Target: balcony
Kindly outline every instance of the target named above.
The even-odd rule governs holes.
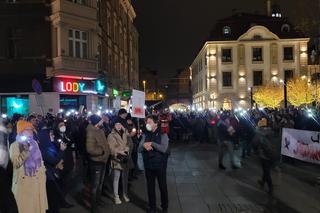
[[[56,20],[57,19],[61,21],[61,19],[68,19],[72,20],[75,17],[80,20],[87,20],[96,21],[97,17],[97,15],[96,4],[92,3],[95,1],[89,0],[87,4],[82,4],[74,3],[70,1],[66,0],[56,0],[51,3],[52,12],[52,20]]]
[[[98,69],[97,60],[95,59],[86,59],[76,58],[64,56],[60,56],[60,57],[53,58],[53,69],[48,72],[47,75],[53,77],[53,76],[57,77],[58,76],[62,77],[63,76],[72,76],[82,78],[91,78],[93,79],[98,77]]]

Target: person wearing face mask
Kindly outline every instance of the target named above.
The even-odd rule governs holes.
[[[108,160],[110,153],[104,131],[101,129],[102,123],[101,118],[97,115],[93,115],[89,117],[89,123],[86,130],[87,135],[86,136],[86,150],[88,154],[89,161],[90,177],[91,185],[90,183],[91,190],[90,188],[91,194],[91,212],[96,213],[100,212],[98,206],[103,206],[106,204],[102,201],[101,196],[105,175],[106,169],[106,164]]]
[[[72,143],[68,135],[66,124],[63,120],[57,120],[54,125],[54,135],[57,147],[60,148],[60,144],[63,143],[66,145],[66,149],[62,152],[64,153],[63,157],[64,165],[63,169],[61,173],[61,178],[64,179],[68,176],[73,169],[74,167],[74,163]]]
[[[22,120],[17,122],[17,136],[16,141],[10,147],[10,158],[13,164],[13,177],[12,190],[16,200],[18,207],[19,213],[45,213],[48,208],[47,196],[46,187],[46,178],[45,169],[41,153],[39,149],[38,142],[34,140],[34,133],[35,129],[32,123]]]
[[[111,133],[108,137],[108,144],[110,148],[110,152],[112,157],[111,160],[111,167],[113,171],[114,179],[113,181],[114,199],[115,204],[121,204],[122,202],[120,199],[118,190],[119,188],[119,181],[121,176],[122,182],[123,198],[125,202],[130,202],[128,195],[128,186],[129,164],[129,145],[127,139],[127,131],[122,125],[120,120],[115,120],[114,127]]]
[[[147,187],[149,204],[149,208],[148,212],[155,213],[157,208],[156,203],[156,196],[155,183],[157,179],[159,185],[161,196],[161,202],[162,212],[164,213],[168,211],[168,195],[166,174],[167,166],[167,162],[169,155],[169,139],[167,133],[162,133],[159,126],[158,116],[151,115],[147,117],[146,122],[146,127],[147,131],[142,137],[139,147],[139,152],[142,152],[144,164],[147,183]]]
[[[59,213],[59,208],[70,208],[74,205],[69,204],[65,199],[65,196],[59,184],[61,176],[61,172],[63,169],[63,162],[64,150],[66,149],[66,145],[64,143],[60,143],[56,141],[52,130],[47,129],[43,129],[39,131],[38,135],[40,143],[39,142],[39,147],[43,158],[44,164],[46,168],[46,175],[47,179],[46,184],[48,200],[49,209],[48,209],[47,213]]]
[[[18,210],[16,202],[13,194],[10,188],[9,177],[9,176],[6,170],[9,162],[9,153],[7,140],[7,136],[8,132],[7,130],[0,119],[0,187],[1,191],[0,196],[0,212],[13,213],[18,213]]]

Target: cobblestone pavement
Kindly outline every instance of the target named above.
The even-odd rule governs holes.
[[[257,181],[261,174],[258,158],[254,156],[242,161],[242,168],[237,170],[233,170],[229,168],[225,171],[218,170],[217,165],[217,149],[215,145],[201,144],[179,144],[173,146],[168,165],[168,169],[169,211],[171,213],[257,213],[261,212],[270,213],[293,213],[297,212],[306,213],[320,213],[320,191],[313,182],[303,181],[303,171],[299,173],[284,172],[285,169],[277,169],[273,171],[273,178],[275,187],[274,192],[274,196],[270,197],[265,191],[258,187]],[[101,212],[116,213],[141,213],[146,211],[147,201],[145,182],[144,176],[140,175],[138,180],[132,182],[130,188],[130,193],[131,203],[124,204],[117,206],[113,204],[111,199],[104,198],[107,204]],[[69,199],[75,204],[74,208],[67,210],[63,210],[62,213],[71,213],[90,212],[77,202],[82,186],[79,182],[74,188]],[[226,159],[225,165],[229,166],[228,159]],[[74,183],[77,183],[77,176]]]

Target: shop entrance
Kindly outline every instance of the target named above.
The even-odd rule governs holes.
[[[60,95],[60,109],[67,110],[75,109],[73,110],[79,110],[79,108],[82,104],[86,109],[86,96],[76,95]]]

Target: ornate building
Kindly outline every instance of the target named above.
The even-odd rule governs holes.
[[[218,21],[209,38],[191,65],[192,75],[193,104],[198,107],[205,108],[224,108],[228,109],[240,106],[246,108],[250,106],[250,95],[248,89],[254,90],[257,87],[293,77],[308,74],[308,44],[309,38],[306,38],[303,33],[297,31],[291,23],[278,12],[278,15],[269,16],[248,14],[244,14],[240,13]]]

